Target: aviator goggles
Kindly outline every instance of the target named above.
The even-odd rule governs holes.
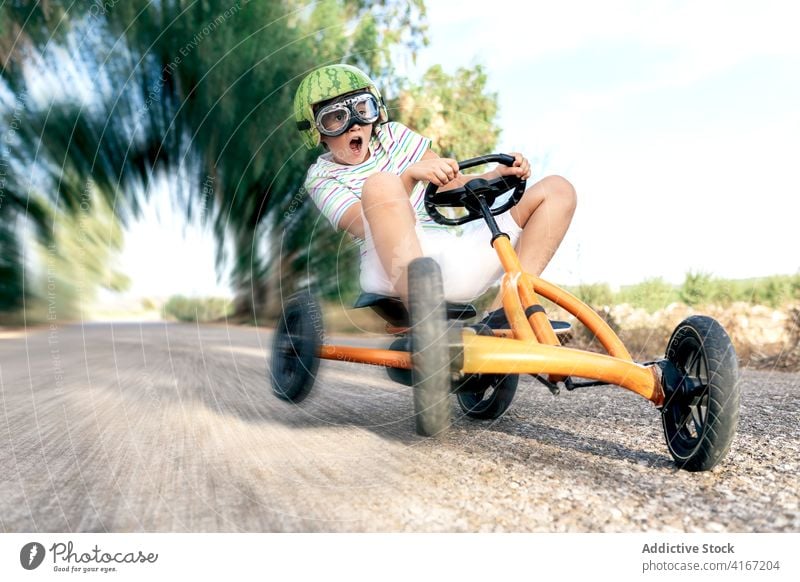
[[[321,108],[316,115],[315,124],[320,133],[329,137],[335,137],[343,134],[355,124],[366,125],[373,123],[379,118],[379,105],[375,96],[370,93],[361,93],[327,105]]]

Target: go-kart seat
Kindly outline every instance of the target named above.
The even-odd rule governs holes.
[[[406,327],[410,326],[408,313],[402,301],[396,297],[364,292],[354,302],[354,308],[370,307],[380,316],[390,324],[399,327]],[[461,304],[446,302],[446,314],[448,319],[465,320],[478,316],[474,306],[470,304]]]

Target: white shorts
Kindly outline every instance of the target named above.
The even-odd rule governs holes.
[[[461,226],[461,234],[455,229],[425,229],[417,223],[416,230],[424,256],[435,258],[442,271],[445,300],[453,302],[469,302],[482,294],[490,287],[498,282],[503,272],[502,267],[496,252],[491,245],[491,233],[484,220],[477,220]],[[361,255],[360,284],[362,291],[393,296],[397,295],[390,278],[381,264],[366,219],[364,219],[365,231],[365,240]],[[511,244],[515,246],[522,231],[508,212],[495,217],[500,230],[509,235]]]

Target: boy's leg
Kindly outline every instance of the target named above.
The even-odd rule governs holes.
[[[510,212],[515,221],[523,230],[516,245],[516,250],[524,271],[539,276],[552,258],[564,237],[571,221],[576,207],[576,194],[572,185],[565,179],[559,176],[547,176],[526,190],[521,200]],[[501,299],[498,295],[490,309],[498,309],[501,304]]]
[[[511,215],[523,231],[516,246],[520,261],[525,271],[534,275],[539,276],[552,258],[564,237],[571,221],[576,207],[576,193],[572,185],[565,179],[559,176],[548,176],[527,189],[519,203],[511,211]]]
[[[407,266],[412,260],[422,256],[420,244],[415,230],[416,216],[409,199],[409,194],[399,176],[384,172],[379,172],[369,177],[364,183],[361,200],[362,210],[367,221],[380,262],[401,299],[408,305]]]

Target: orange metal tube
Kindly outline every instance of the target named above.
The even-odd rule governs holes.
[[[515,251],[508,238],[504,237],[498,237],[493,241],[493,246],[507,274],[516,282],[515,291],[520,297],[523,316],[526,309],[539,303],[535,295],[533,285],[522,275],[522,266]],[[528,319],[529,324],[539,342],[551,345],[561,345],[552,328],[544,312],[535,312]],[[519,339],[527,339],[526,337],[522,337],[515,333]],[[508,308],[505,314],[509,314]]]
[[[536,311],[530,315],[529,321],[540,343],[558,346],[560,342],[552,328],[548,319],[544,311]],[[526,277],[520,277],[519,282],[519,294],[525,309],[535,305],[540,305],[536,297],[531,284]]]
[[[515,274],[507,273],[503,276],[502,283],[502,298],[504,310],[508,319],[514,334],[517,339],[531,342],[537,342],[536,336],[529,322],[525,316],[518,292],[518,288],[517,281],[520,277],[520,273]]]
[[[328,345],[324,345],[320,347],[318,356],[323,359],[335,360],[367,364],[398,368],[408,369],[412,368],[410,353],[401,351],[360,347]]]
[[[506,273],[522,272],[522,266],[516,253],[508,238],[504,236],[499,236],[491,243],[497,254]]]
[[[647,367],[610,356],[566,348],[499,338],[464,334],[464,362],[462,373],[515,373],[546,374],[594,379],[615,384],[639,394],[659,406],[663,404],[664,396],[660,380],[660,370],[656,367]]]
[[[530,274],[524,275],[531,283],[535,292],[563,308],[574,316],[594,334],[610,355],[624,360],[633,361],[632,357],[617,335],[599,315],[579,299],[570,293],[540,278]]]

